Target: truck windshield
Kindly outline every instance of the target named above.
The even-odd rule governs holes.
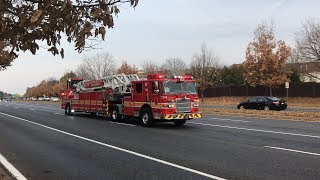
[[[164,94],[186,94],[184,93],[191,94],[197,94],[195,83],[196,82],[180,82],[168,81],[164,83]]]

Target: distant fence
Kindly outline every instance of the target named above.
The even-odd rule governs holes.
[[[269,88],[261,86],[255,87],[253,87],[244,85],[242,86],[232,86],[218,87],[208,88],[204,90],[204,97],[209,97],[230,96],[256,96],[269,95]],[[288,89],[288,93],[289,97],[320,97],[320,83],[301,83],[297,84],[290,84],[290,88]],[[272,90],[272,94],[273,96],[282,97],[286,97],[286,89],[283,84],[283,87],[273,88]]]

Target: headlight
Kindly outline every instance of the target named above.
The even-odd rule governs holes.
[[[194,100],[193,105],[193,107],[199,107],[200,106],[200,102],[197,98],[197,100]]]

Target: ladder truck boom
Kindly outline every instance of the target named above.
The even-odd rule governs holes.
[[[77,92],[84,91],[92,91],[102,89],[112,89],[113,93],[121,94],[130,93],[130,88],[128,88],[131,84],[132,80],[133,81],[141,80],[137,74],[131,74],[127,75],[123,74],[118,74],[116,75],[111,75],[100,78],[96,80],[85,80],[80,82],[76,84],[76,90]]]

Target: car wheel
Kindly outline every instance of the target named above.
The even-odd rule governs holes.
[[[244,109],[244,106],[241,105],[237,108],[240,109]]]
[[[141,111],[140,116],[140,121],[141,125],[145,127],[149,127],[152,126],[153,122],[152,114],[150,109],[149,108],[145,108]]]
[[[68,104],[65,110],[65,114],[70,116],[73,115],[72,111],[71,106],[72,105]]]
[[[266,105],[263,109],[266,110],[270,110],[269,106]]]

